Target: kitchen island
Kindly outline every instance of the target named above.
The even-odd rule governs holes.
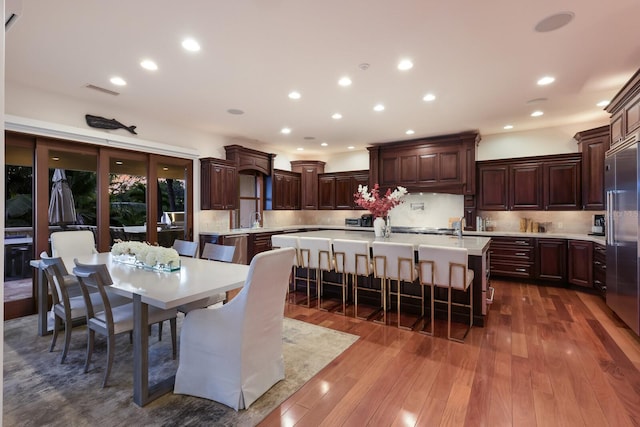
[[[413,244],[417,254],[418,245],[423,244],[446,247],[462,247],[467,249],[469,253],[469,268],[474,271],[473,291],[474,299],[474,326],[484,326],[486,316],[488,312],[488,304],[493,298],[493,291],[488,285],[489,280],[487,266],[487,254],[491,239],[483,236],[464,236],[460,238],[454,236],[438,235],[428,235],[393,233],[389,238],[376,238],[371,231],[332,230],[312,231],[289,233],[289,235],[301,237],[320,237],[332,239],[341,239],[362,240],[371,242],[378,241]],[[446,299],[446,289],[437,288],[436,299]],[[469,297],[465,294],[458,295],[454,292],[454,301],[463,301]],[[455,313],[453,318],[464,322],[464,313]]]

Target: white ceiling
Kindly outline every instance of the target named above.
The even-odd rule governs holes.
[[[6,80],[12,82],[124,111],[117,119],[128,125],[126,111],[136,111],[156,119],[203,131],[272,144],[292,153],[300,146],[308,153],[341,152],[350,144],[360,149],[372,143],[408,139],[478,129],[483,135],[506,132],[502,127],[511,123],[516,131],[598,120],[607,123],[608,114],[594,104],[612,97],[640,66],[640,45],[637,31],[640,0],[465,0],[235,0],[227,1],[109,0],[23,0],[22,13],[6,34]],[[534,26],[544,18],[566,10],[576,14],[571,24],[550,33],[534,32]],[[187,35],[200,41],[200,53],[188,53],[180,45]],[[160,69],[152,73],[141,68],[139,62],[147,57],[156,61]],[[401,58],[413,59],[414,69],[402,72],[395,67]],[[90,84],[121,92],[117,97],[84,87]],[[114,87],[108,80],[116,74],[129,82],[125,87]],[[536,81],[547,74],[557,78],[550,86],[537,86]],[[336,84],[342,75],[350,76],[354,84],[345,89]],[[293,102],[287,95],[292,89],[300,92],[303,98]],[[373,106],[380,101],[386,105],[384,113],[373,112]],[[429,104],[421,99],[429,91],[438,97]],[[231,108],[244,110],[243,116],[226,113]],[[545,114],[535,119],[529,115],[538,108]],[[344,115],[340,121],[330,118],[335,111]],[[290,135],[281,135],[281,127],[292,128]],[[361,63],[371,64],[365,72],[358,68]],[[404,134],[408,128],[416,131],[411,137]]]

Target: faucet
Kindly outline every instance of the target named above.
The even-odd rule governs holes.
[[[463,227],[464,217],[461,217],[458,221],[454,222],[454,233],[460,240],[463,236]]]
[[[260,228],[261,215],[260,212],[256,211],[254,212],[253,212],[251,216],[252,216],[253,220],[252,228]]]

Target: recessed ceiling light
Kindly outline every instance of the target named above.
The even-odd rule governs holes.
[[[232,108],[227,110],[228,113],[234,115],[240,115],[244,114],[244,111],[240,109],[236,109]]]
[[[412,61],[408,59],[403,59],[405,60],[402,60],[398,63],[397,68],[402,71],[408,70],[412,68],[413,67],[413,63]]]
[[[347,149],[352,150],[356,148],[353,146],[348,146]]]
[[[304,140],[313,140],[316,138],[312,136],[306,136],[305,135]]]
[[[157,64],[153,61],[149,59],[146,59],[142,61],[141,60],[140,64],[142,68],[152,71],[156,71],[158,68]]]
[[[297,151],[304,151],[304,148],[300,147],[299,148],[298,146]]]
[[[545,113],[539,110],[532,112],[531,115],[533,117],[539,117],[543,115]]]
[[[52,157],[52,160],[57,161],[61,160],[60,159],[59,157]]]
[[[436,98],[436,96],[435,95],[431,93],[427,93],[423,98],[423,101],[430,102],[430,101],[434,101]]]
[[[571,22],[574,17],[574,13],[569,11],[565,11],[547,17],[538,22],[534,28],[538,32],[547,32],[556,30],[566,25]]]
[[[338,82],[339,85],[345,87],[349,86],[352,84],[352,80],[349,77],[345,76],[343,77],[341,77]]]
[[[342,115],[339,113],[334,113],[331,117],[336,120],[338,120],[342,118]]]
[[[324,142],[323,141],[320,145],[324,147],[328,146],[328,143]]]
[[[599,107],[607,107],[605,106],[609,105],[610,101],[606,100],[603,100],[599,102],[596,105]]]
[[[385,108],[383,104],[378,104],[373,107],[374,111],[380,112],[385,110]]]
[[[369,69],[370,65],[369,63],[362,63],[358,65],[358,68],[363,71],[365,71]]]
[[[541,78],[537,81],[538,86],[539,85],[547,85],[553,83],[555,80],[555,78],[551,76],[546,76]]]
[[[530,104],[536,104],[548,101],[548,98],[540,97],[542,98],[535,98],[527,101],[526,104],[532,105]]]
[[[296,100],[301,98],[301,94],[300,93],[296,91],[293,91],[289,93],[288,96],[290,99],[296,99]]]
[[[405,132],[407,135],[411,135],[415,134],[415,131],[411,129],[410,129]]]
[[[118,76],[115,76],[110,79],[110,81],[111,83],[118,86],[123,86],[127,84],[125,80],[122,78]]]
[[[286,128],[282,128],[281,131],[282,134],[290,134],[292,129],[284,127]]]
[[[508,130],[513,129],[513,125],[505,125],[503,128],[503,129]]]
[[[115,164],[120,165],[124,164],[123,163],[123,161],[115,161]]]
[[[195,52],[200,51],[201,47],[197,41],[191,38],[187,38],[182,41],[182,47],[187,50],[193,52]]]

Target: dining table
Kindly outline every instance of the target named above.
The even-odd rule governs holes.
[[[133,340],[133,400],[137,405],[142,406],[173,390],[175,375],[167,378],[154,385],[149,385],[149,348],[148,307],[152,306],[164,309],[170,309],[193,302],[224,292],[240,288],[244,285],[249,269],[248,265],[219,262],[196,258],[180,257],[181,263],[180,268],[173,271],[160,271],[120,262],[110,252],[74,257],[65,257],[61,259],[70,273],[75,265],[74,258],[83,264],[105,264],[114,282],[109,288],[112,292],[132,299],[134,315]],[[47,316],[47,283],[42,274],[38,274],[37,284],[38,288],[38,300],[39,334],[46,334]],[[37,260],[33,260],[31,265],[36,266]]]

